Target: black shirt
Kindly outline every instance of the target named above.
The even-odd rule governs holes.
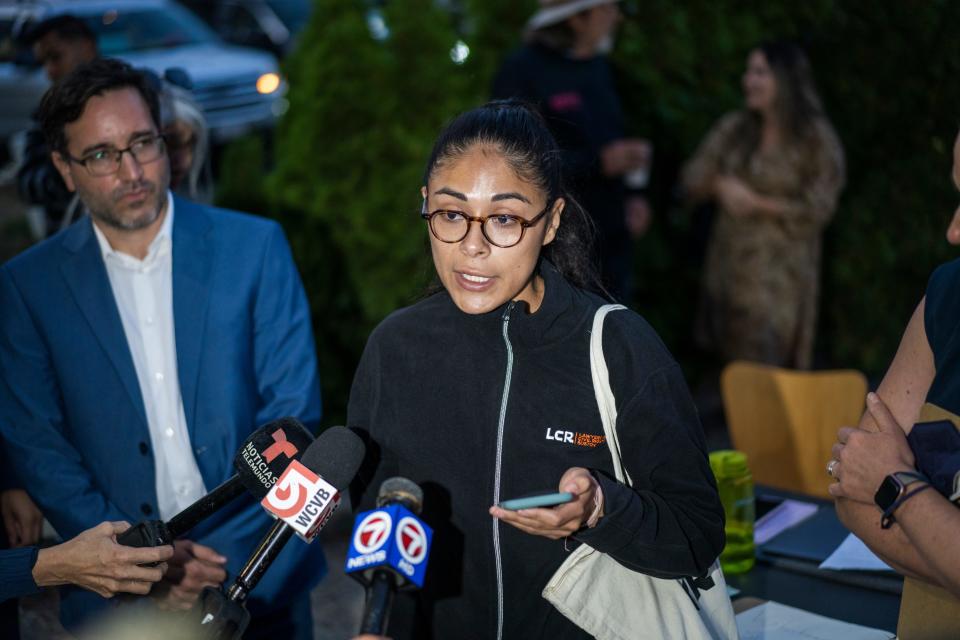
[[[534,492],[555,491],[564,471],[577,465],[598,471],[605,498],[605,515],[596,527],[576,536],[630,568],[660,577],[699,575],[715,560],[724,543],[722,508],[708,463],[702,431],[680,369],[647,323],[632,311],[616,311],[606,318],[603,343],[618,412],[617,426],[624,464],[634,483],[634,489],[616,482],[590,375],[589,339],[594,313],[604,300],[569,285],[550,263],[541,261],[546,293],[538,312],[529,315],[525,304],[512,302],[486,314],[470,315],[460,311],[444,291],[389,316],[371,335],[351,390],[347,424],[369,436],[371,456],[356,489],[365,494],[353,504],[370,507],[382,479],[399,474],[421,484],[425,493],[423,518],[435,531],[424,591],[419,595],[415,615],[398,602],[390,634],[393,638],[497,638],[498,608],[503,603],[503,638],[587,638],[540,596],[541,590],[568,554],[563,542],[527,534],[494,520],[486,510],[496,502]],[[572,434],[557,440],[557,432]]]
[[[935,270],[928,283],[924,312],[924,324],[928,342],[933,354],[936,374],[927,395],[927,401],[956,414],[960,414],[960,260],[954,260],[939,267]]]
[[[955,260],[938,268],[931,277],[928,285],[924,310],[924,324],[928,342],[934,357],[935,375],[925,401],[955,414],[960,414],[960,261]],[[916,459],[917,468],[929,478],[932,484],[940,493],[960,506],[957,496],[960,485],[960,436],[952,423],[935,422],[915,424],[908,436],[908,441]]]

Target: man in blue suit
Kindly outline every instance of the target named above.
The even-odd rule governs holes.
[[[319,385],[308,303],[283,233],[275,222],[198,205],[170,195],[168,162],[160,133],[157,96],[143,76],[122,62],[106,59],[85,64],[48,91],[41,104],[40,119],[56,165],[69,189],[78,193],[90,216],[0,267],[0,424],[16,474],[64,539],[104,521],[168,518],[231,476],[233,453],[257,426],[282,416],[293,416],[314,427],[320,419]],[[234,501],[179,541],[157,601],[166,608],[187,608],[205,585],[218,585],[236,574],[271,524],[261,507],[248,496]],[[281,553],[248,602],[253,618],[247,638],[311,638],[308,591],[326,571],[321,548],[294,541]],[[74,590],[63,593],[60,616],[69,628],[107,603],[93,594]]]

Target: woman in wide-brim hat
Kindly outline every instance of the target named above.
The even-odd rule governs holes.
[[[544,115],[564,154],[564,178],[598,226],[599,240],[596,250],[605,284],[619,300],[630,303],[632,290],[632,239],[645,232],[650,215],[644,199],[629,191],[624,176],[649,171],[652,147],[646,140],[626,138],[623,113],[611,70],[605,55],[612,47],[614,35],[621,18],[618,2],[610,0],[541,0],[539,9],[525,25],[525,44],[505,60],[495,80],[492,93],[494,98],[520,98],[535,104]]]
[[[526,27],[529,31],[563,22],[570,17],[602,5],[617,5],[619,0],[541,0],[539,9],[528,21]]]

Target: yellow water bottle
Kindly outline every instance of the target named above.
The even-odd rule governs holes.
[[[711,468],[715,476],[726,519],[725,529],[726,537],[726,544],[720,556],[721,567],[725,573],[733,574],[747,572],[754,566],[755,560],[754,531],[755,510],[753,483],[752,475],[747,464],[747,457],[743,452],[732,450],[721,450],[710,453],[709,458]]]

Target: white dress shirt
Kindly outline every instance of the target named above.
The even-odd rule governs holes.
[[[158,233],[150,245],[146,257],[141,260],[113,249],[94,221],[94,227],[135,368],[144,405],[154,455],[156,492],[160,519],[167,520],[204,495],[206,491],[189,438],[178,377],[172,293],[172,236],[174,209],[172,196],[168,192],[166,216]]]

